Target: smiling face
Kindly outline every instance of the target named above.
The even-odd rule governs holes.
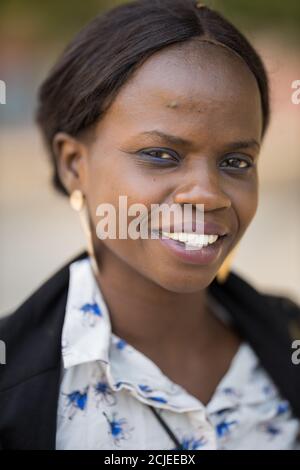
[[[219,243],[212,257],[206,262],[199,263],[178,255],[174,249],[160,240],[146,239],[130,240],[100,240],[94,237],[96,251],[104,262],[118,264],[133,275],[137,275],[173,292],[195,292],[205,288],[210,284],[227,255],[240,239],[254,216],[257,206],[257,171],[256,166],[262,130],[262,114],[259,90],[255,78],[242,60],[233,53],[222,47],[193,40],[188,42],[171,46],[154,54],[142,65],[122,88],[106,113],[93,130],[93,140],[84,144],[73,153],[77,158],[67,158],[71,148],[67,141],[61,145],[59,164],[61,177],[69,191],[79,188],[85,194],[94,229],[99,220],[96,215],[96,207],[104,201],[118,207],[119,195],[128,195],[128,204],[141,203],[148,207],[150,217],[151,204],[204,204],[204,219],[206,223],[215,223],[227,234]]]

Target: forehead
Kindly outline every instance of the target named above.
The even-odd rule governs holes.
[[[119,132],[130,135],[156,128],[162,128],[178,135],[193,137],[202,133],[213,133],[221,138],[253,138],[260,139],[262,123],[261,101],[256,79],[242,59],[221,46],[208,43],[193,42],[173,45],[154,54],[142,64],[119,92],[100,126],[120,128]]]

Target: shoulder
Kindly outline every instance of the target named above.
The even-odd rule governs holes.
[[[85,251],[66,264],[56,272],[46,281],[20,306],[13,312],[0,320],[0,339],[4,342],[6,351],[6,364],[1,367],[0,389],[2,390],[14,385],[16,381],[20,382],[45,370],[56,366],[60,349],[60,341],[68,292],[69,274],[69,267],[71,263],[87,256]]]
[[[276,320],[287,325],[289,322],[298,323],[300,329],[300,306],[292,299],[286,296],[279,295],[268,293],[254,287],[251,283],[235,272],[231,272],[225,283],[220,284],[215,280],[211,286],[212,294],[216,296],[221,302],[227,304],[231,309],[232,313],[242,310],[246,314],[253,315],[253,321],[264,320],[269,317],[274,322]]]
[[[235,273],[231,273],[224,284],[218,284],[215,280],[211,286],[212,293],[227,311],[240,335],[249,343],[259,359],[262,366],[267,372],[282,394],[290,403],[294,411],[295,416],[300,417],[300,405],[299,401],[300,391],[300,369],[294,363],[292,359],[294,341],[300,339],[300,308],[295,302],[284,296],[268,294],[257,289],[244,279]]]

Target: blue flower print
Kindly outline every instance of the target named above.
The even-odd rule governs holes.
[[[168,402],[167,399],[164,398],[159,396],[152,396],[148,397],[148,399],[156,402],[162,403],[166,403]]]
[[[108,384],[105,380],[99,380],[95,386],[94,384],[94,391],[96,398],[96,406],[98,407],[101,402],[103,402],[109,406],[112,406],[116,404],[116,397],[114,393],[111,389]]]
[[[124,382],[120,381],[119,381],[115,383],[115,387],[119,388]]]
[[[266,395],[270,395],[272,391],[272,387],[269,385],[264,385],[262,389],[263,393]]]
[[[139,384],[138,386],[139,388],[142,392],[151,393],[153,391],[152,388],[145,384]]]
[[[222,389],[222,392],[227,396],[233,397],[235,398],[239,398],[241,395],[241,393],[237,390],[232,387],[226,387]]]
[[[168,400],[161,396],[147,396],[146,398],[155,402],[162,403],[168,403]],[[139,384],[138,386],[141,391],[147,394],[149,393],[153,393],[154,391],[150,386],[142,384]]]
[[[83,314],[83,320],[85,324],[87,322],[89,326],[95,326],[95,325],[97,321],[102,315],[99,305],[95,302],[91,303],[86,303],[82,305],[79,309]]]
[[[176,447],[170,450],[197,450],[202,447],[206,445],[207,441],[204,437],[202,437],[199,439],[197,439],[193,437],[189,438],[182,438],[184,439],[180,442],[180,446],[182,447]]]
[[[119,339],[116,343],[116,348],[120,350],[122,350],[126,347],[127,343],[125,340],[121,339]]]
[[[87,401],[87,394],[89,387],[87,386],[82,392],[78,390],[72,391],[71,393],[67,394],[63,393],[66,397],[67,398],[67,402],[66,406],[68,410],[68,419],[72,419],[75,413],[79,410],[83,411],[86,409]]]
[[[260,426],[261,430],[268,435],[269,435],[270,440],[271,440],[281,434],[282,431],[281,431],[280,427],[277,426],[271,423],[265,423],[261,425]]]
[[[214,413],[218,416],[220,416],[226,414],[228,414],[228,411],[230,411],[230,408],[223,408],[219,410]]]
[[[122,440],[127,440],[129,439],[134,428],[130,428],[125,418],[117,419],[116,420],[117,414],[116,412],[112,413],[112,415],[110,419],[104,411],[103,414],[105,417],[108,423],[109,427],[109,433],[112,436],[114,443],[119,446]]]
[[[289,405],[290,404],[286,401],[279,403],[277,407],[276,414],[278,416],[280,416],[286,413],[290,409]]]
[[[237,424],[237,421],[233,420],[234,421],[224,421],[226,420],[222,421],[216,426],[217,437],[222,438],[227,437],[230,432],[230,428],[236,424]]]

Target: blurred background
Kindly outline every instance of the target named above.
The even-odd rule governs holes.
[[[58,268],[84,247],[84,241],[77,217],[69,207],[67,199],[55,193],[51,186],[51,172],[47,156],[34,122],[37,89],[55,59],[75,33],[90,19],[108,8],[124,2],[115,0],[74,0],[70,1],[52,0],[0,0],[0,80],[5,80],[7,88],[6,104],[0,104],[0,213],[1,218],[0,247],[1,270],[0,277],[0,314],[10,312]],[[287,295],[300,303],[300,106],[292,103],[292,82],[300,79],[300,0],[214,0],[206,0],[206,4],[222,12],[239,27],[257,48],[266,64],[271,82],[273,117],[260,158],[260,206],[255,219],[244,238],[235,257],[233,268],[260,289]]]

